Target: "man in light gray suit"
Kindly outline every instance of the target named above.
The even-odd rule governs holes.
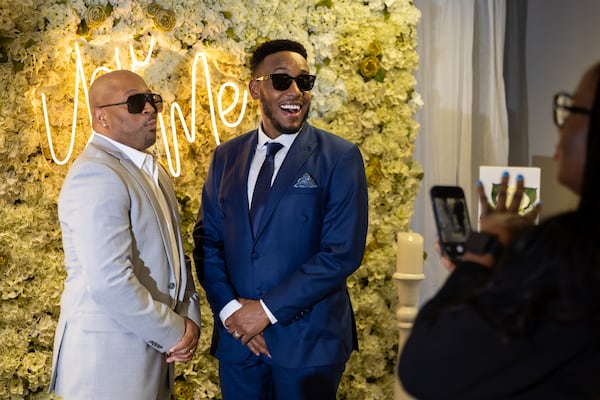
[[[96,79],[90,87],[89,98],[94,133],[86,148],[73,164],[65,180],[58,201],[58,211],[62,231],[67,275],[61,300],[61,312],[55,336],[53,367],[50,388],[66,400],[105,399],[149,400],[170,398],[173,382],[173,363],[190,361],[198,344],[200,321],[199,298],[194,286],[188,258],[184,255],[175,193],[167,172],[145,150],[156,142],[156,114],[162,110],[162,97],[151,93],[143,79],[133,72],[121,70],[105,74]]]

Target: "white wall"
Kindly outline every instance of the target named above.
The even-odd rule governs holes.
[[[556,180],[556,170],[553,158],[557,135],[557,130],[552,119],[552,98],[557,91],[573,92],[583,72],[591,65],[600,61],[600,0],[528,0],[526,40],[526,73],[528,100],[527,104],[528,112],[529,164],[542,168],[541,185],[541,198],[543,203],[542,218],[576,207],[578,199],[573,193],[558,184]]]
[[[584,70],[593,63],[600,61],[600,0],[528,0],[527,21],[526,65],[527,63],[529,155],[530,163],[533,156],[553,156],[557,135],[557,131],[552,121],[551,104],[554,93],[563,90],[572,92]]]

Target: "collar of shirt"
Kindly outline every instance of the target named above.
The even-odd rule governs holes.
[[[93,131],[93,134],[100,136],[112,144],[124,153],[125,153],[138,168],[142,169],[143,165],[146,160],[147,156],[153,157],[149,153],[143,152],[136,149],[123,144],[97,132]]]
[[[251,203],[254,189],[259,172],[266,155],[266,143],[273,141],[281,144],[284,146],[276,153],[274,161],[274,171],[272,181],[274,181],[283,162],[290,148],[300,132],[300,131],[293,134],[282,134],[275,139],[269,138],[262,129],[262,122],[260,125],[259,123],[257,144],[252,162],[250,168],[248,176],[248,185],[247,190],[249,207]]]
[[[272,141],[277,142],[283,145],[283,147],[279,152],[285,151],[285,154],[291,146],[300,132],[301,129],[297,132],[293,134],[282,134],[275,139],[271,139],[271,138],[267,136],[262,127],[262,123],[259,125],[258,132],[257,149],[264,149],[265,144]]]

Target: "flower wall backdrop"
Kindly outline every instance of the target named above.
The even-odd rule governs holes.
[[[245,65],[248,53],[265,39],[290,38],[304,43],[309,53],[309,63],[317,74],[310,121],[353,142],[360,146],[366,163],[370,201],[370,226],[364,263],[348,282],[358,322],[360,351],[352,356],[341,384],[339,399],[390,399],[398,337],[395,315],[397,300],[392,274],[395,270],[395,233],[407,230],[423,171],[412,157],[418,126],[412,117],[422,103],[415,89],[414,73],[418,63],[415,34],[420,14],[410,0],[300,0],[292,2],[245,0],[167,0],[159,1],[101,0],[2,0],[0,11],[0,359],[0,398],[45,398],[50,373],[53,338],[65,272],[56,205],[57,195],[70,164],[84,146],[91,129],[85,97],[94,74],[121,68],[137,70],[155,92],[161,93],[167,103],[162,117],[164,128],[155,147],[165,165],[171,166],[178,195],[188,253],[192,248],[192,229],[199,204],[201,188],[215,144],[256,126],[258,112],[254,102],[245,103],[243,95],[250,74]],[[203,297],[203,322],[200,348],[191,364],[177,365],[177,398],[220,398],[215,360],[208,355],[212,317]]]

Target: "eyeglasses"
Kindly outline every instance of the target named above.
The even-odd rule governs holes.
[[[293,81],[295,81],[298,88],[299,89],[304,92],[309,91],[313,88],[316,78],[316,76],[312,75],[304,74],[293,77],[287,74],[281,73],[277,73],[254,78],[254,79],[258,81],[263,81],[269,79],[271,80],[274,88],[279,91],[284,91],[288,89]]]
[[[565,122],[571,113],[590,114],[591,110],[582,107],[572,106],[572,96],[565,92],[559,92],[554,96],[553,105],[553,119],[556,126],[560,128],[564,126]]]
[[[163,106],[163,102],[162,98],[159,94],[147,93],[140,93],[129,96],[125,102],[110,104],[99,106],[101,108],[120,105],[127,104],[127,109],[130,114],[136,114],[141,113],[144,109],[147,102],[154,108],[156,112],[162,112]]]

